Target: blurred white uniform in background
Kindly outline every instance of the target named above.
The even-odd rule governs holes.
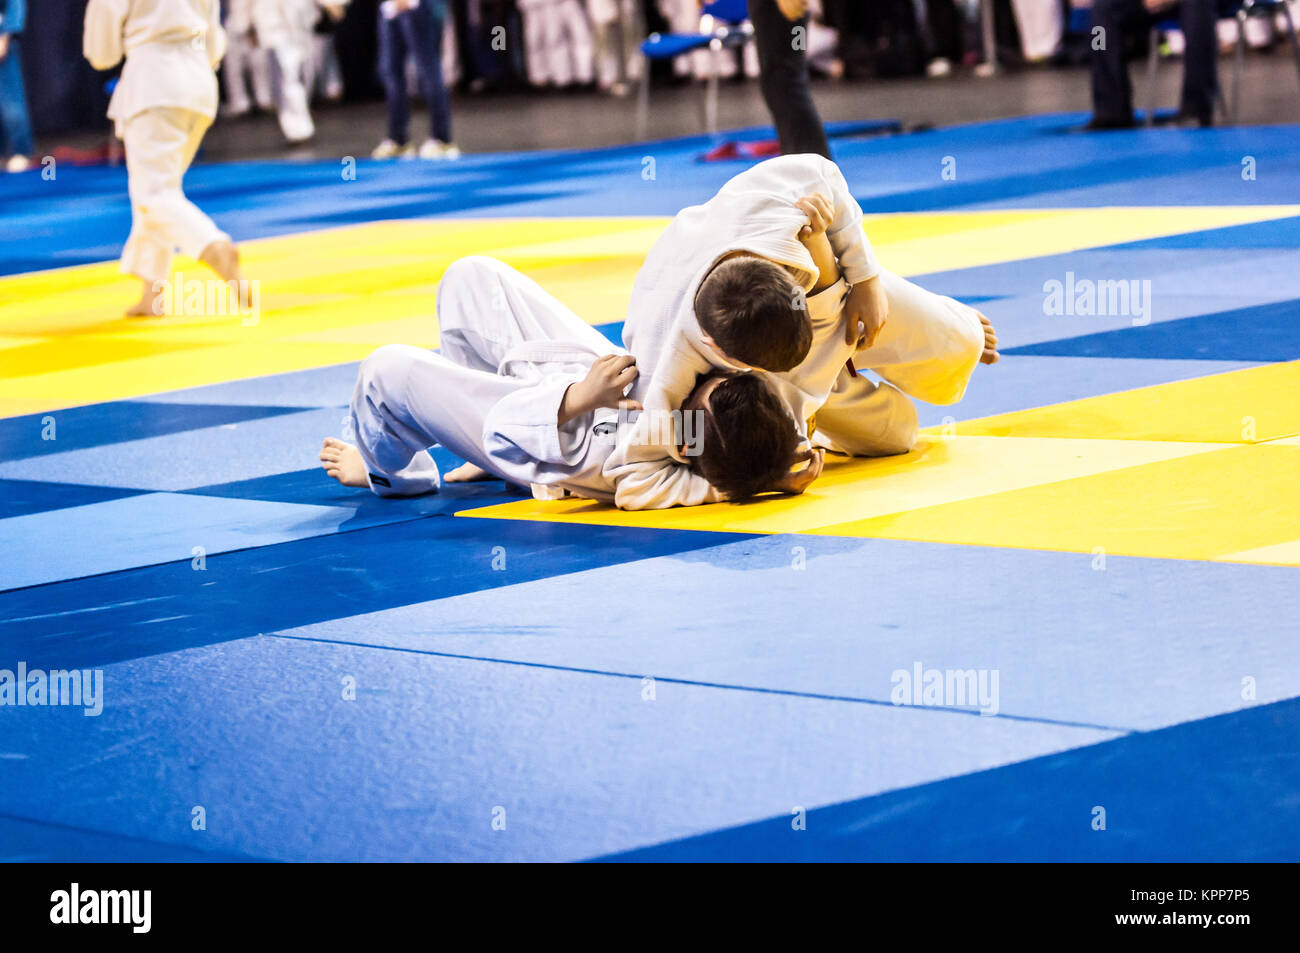
[[[252,29],[251,11],[253,0],[229,0],[224,27],[227,37],[227,50],[223,62],[222,76],[226,94],[226,114],[237,117],[249,113],[254,101],[260,110],[268,111],[274,107],[274,95],[266,50],[256,44]],[[248,98],[251,85],[252,101]]]
[[[595,38],[597,80],[600,87],[607,90],[618,88],[620,84],[639,80],[642,62],[638,47],[645,36],[645,28],[637,0],[586,0]]]
[[[133,216],[131,232],[122,256],[121,271],[151,282],[167,280],[175,251],[196,258],[211,242],[230,239],[182,193],[182,179],[217,111],[218,91],[215,70],[226,48],[218,0],[90,0],[86,10],[83,40],[84,55],[94,68],[106,71],[127,58],[107,112],[125,146],[128,184]]]
[[[1064,10],[1059,0],[1010,0],[1020,36],[1023,56],[1031,62],[1043,60],[1055,54],[1060,48],[1064,32]]]
[[[314,0],[252,0],[251,18],[259,44],[274,56],[279,71],[279,94],[278,117],[283,135],[291,143],[304,142],[316,132],[309,108],[309,69],[314,53],[314,27],[325,3]],[[343,6],[348,0],[338,0],[333,5]]]
[[[588,84],[594,80],[593,43],[591,30],[581,0],[517,0],[523,22],[528,79],[531,85],[565,87],[573,83]]]

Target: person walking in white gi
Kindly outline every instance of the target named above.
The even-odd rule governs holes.
[[[126,63],[107,110],[125,147],[133,226],[121,259],[122,272],[138,277],[144,283],[140,301],[127,312],[134,315],[159,314],[174,252],[194,257],[213,268],[222,278],[232,282],[240,279],[238,253],[229,236],[183,194],[182,179],[216,113],[218,97],[215,69],[226,47],[218,0],[90,0],[86,10],[83,41],[84,54],[95,69],[110,69],[125,57]]]

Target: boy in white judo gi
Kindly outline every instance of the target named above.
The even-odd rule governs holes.
[[[448,483],[492,477],[531,487],[538,498],[573,495],[612,503],[617,486],[603,471],[618,428],[641,405],[623,396],[638,374],[633,359],[524,275],[493,259],[474,256],[454,263],[444,275],[437,294],[442,353],[399,345],[383,346],[362,362],[350,410],[357,446],[329,437],[318,456],[326,473],[346,486],[367,487],[380,496],[416,495],[439,489],[439,472],[426,448],[440,445],[468,462],[445,475]],[[790,466],[810,458],[797,452],[798,431],[778,397],[757,376],[710,374],[684,396],[683,409],[697,415],[700,429],[684,428],[693,465],[738,498],[769,489],[799,493],[815,475],[791,476]]]
[[[85,56],[94,68],[106,71],[126,57],[126,62],[109,105],[108,115],[124,143],[133,221],[121,261],[121,270],[142,280],[141,299],[127,311],[133,315],[160,315],[173,255],[177,251],[207,264],[240,291],[248,305],[246,286],[240,279],[238,253],[229,236],[183,194],[181,181],[217,111],[217,82],[214,71],[226,48],[218,0],[90,0],[86,10],[83,43]]]
[[[654,245],[635,281],[623,339],[642,373],[633,392],[646,408],[634,426],[623,430],[605,469],[618,485],[617,505],[630,509],[715,501],[720,496],[683,458],[675,444],[654,438],[665,430],[660,418],[678,404],[698,376],[714,370],[766,372],[814,448],[869,457],[907,452],[916,439],[917,415],[910,397],[941,405],[959,401],[976,363],[997,361],[996,339],[989,321],[972,308],[925,290],[879,267],[862,228],[862,212],[835,163],[816,155],[790,155],[766,161],[731,179],[710,202],[683,210]],[[826,276],[807,246],[825,241]],[[856,367],[869,368],[884,380],[880,384],[856,373]]]

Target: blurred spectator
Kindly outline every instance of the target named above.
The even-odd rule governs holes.
[[[1047,61],[1059,52],[1063,40],[1065,21],[1065,10],[1060,0],[1010,0],[1021,40],[1021,50],[1027,63],[1041,63]]]
[[[418,157],[431,160],[459,158],[460,150],[452,142],[450,101],[442,70],[441,49],[446,10],[443,0],[384,0],[379,7],[379,65],[383,77],[388,111],[388,135],[372,153],[375,158],[407,157],[417,153],[410,141],[410,106],[405,77],[408,56],[414,58],[425,102],[430,114],[431,134],[418,149]]]
[[[322,8],[335,23],[342,19],[347,0],[253,0],[251,16],[258,44],[268,49],[275,59],[279,75],[278,117],[283,135],[291,143],[304,142],[314,136],[315,128],[309,109],[310,65],[313,55],[313,39],[316,22]]]
[[[759,85],[775,124],[783,153],[815,153],[830,158],[829,144],[809,88],[809,74],[805,43],[795,41],[796,30],[806,39],[808,19],[808,0],[748,0],[747,8],[753,24],[761,72]]]
[[[626,95],[629,82],[639,79],[642,59],[639,53],[639,43],[646,34],[637,0],[587,0],[587,9],[591,19],[595,42],[597,77],[598,86],[617,95]]]
[[[539,88],[549,86],[562,90],[574,84],[589,86],[594,82],[594,58],[592,34],[581,0],[519,0],[519,9],[523,19],[525,51],[529,84]]]
[[[305,69],[305,85],[309,99],[320,98],[329,102],[339,101],[343,95],[343,78],[335,43],[337,28],[343,17],[344,12],[341,6],[332,3],[318,12],[312,37],[311,50]]]
[[[260,110],[268,112],[275,106],[270,74],[270,67],[265,50],[257,45],[252,23],[251,11],[254,0],[227,0],[224,26],[228,40],[227,52],[222,64],[222,76],[226,99],[224,114],[233,117],[242,116],[251,111],[254,101]],[[252,99],[249,94],[251,85]]]
[[[25,26],[26,10],[25,0],[0,0],[0,154],[7,155],[6,170],[10,172],[22,172],[30,167],[34,146],[21,67],[21,34]]]
[[[1185,38],[1184,71],[1180,107],[1176,120],[1179,124],[1209,126],[1213,121],[1213,109],[1217,83],[1216,0],[1182,0],[1181,4],[1167,0],[1095,0],[1093,7],[1093,26],[1103,31],[1094,44],[1091,60],[1093,116],[1086,128],[1095,130],[1133,127],[1132,91],[1128,68],[1128,39],[1146,33],[1155,21],[1176,12]]]

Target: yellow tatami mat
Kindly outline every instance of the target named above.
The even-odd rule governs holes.
[[[439,278],[449,263],[469,253],[499,256],[531,276],[594,325],[623,320],[634,272],[668,220],[660,218],[576,218],[572,219],[422,220],[371,223],[243,243],[245,276],[259,282],[260,310],[254,321],[241,314],[192,313],[158,319],[124,318],[121,310],[139,294],[139,286],[110,262],[0,278],[0,417],[16,415],[357,360],[379,345],[396,342],[436,347],[435,294]],[[917,275],[1297,215],[1300,205],[987,211],[899,214],[869,217],[866,225],[882,263],[903,275]],[[178,263],[183,280],[211,277],[195,262]]]

